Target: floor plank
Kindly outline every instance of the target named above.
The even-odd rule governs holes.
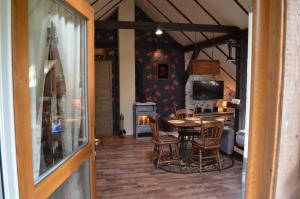
[[[242,162],[235,160],[235,166],[221,172],[218,171],[199,174],[198,173],[190,174],[178,174],[166,172],[156,168],[151,160],[151,155],[153,147],[151,143],[145,140],[139,141],[129,138],[122,139],[116,138],[104,138],[103,145],[97,148],[96,172],[97,176],[97,198],[106,199],[136,199],[140,198],[144,199],[169,198],[180,198],[191,199],[195,198],[208,199],[237,199],[241,198],[241,186]]]

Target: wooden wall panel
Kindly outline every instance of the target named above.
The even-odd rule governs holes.
[[[112,92],[112,62],[110,61],[100,61],[95,63],[95,78],[96,76],[95,87],[96,102],[95,111],[96,129],[95,136],[98,138],[105,136],[113,136],[113,110],[112,103],[113,105]]]

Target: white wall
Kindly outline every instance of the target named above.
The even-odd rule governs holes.
[[[300,92],[300,57],[299,34],[300,27],[299,20],[299,13],[300,5],[298,0],[287,0],[286,25],[286,30],[285,49],[283,86],[282,103],[281,127],[279,148],[278,167],[275,189],[276,190],[274,199],[300,199],[300,121],[300,110],[299,106]]]
[[[135,34],[134,30],[119,30],[119,56],[120,78],[120,113],[124,115],[124,127],[128,135],[133,135],[133,104],[135,101]],[[118,13],[120,21],[135,21],[135,4],[134,0],[126,0],[120,5]]]

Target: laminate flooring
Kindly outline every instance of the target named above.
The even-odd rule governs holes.
[[[116,137],[103,139],[103,145],[97,148],[96,170],[97,180],[96,186],[97,192],[97,198],[102,199],[166,199],[170,198],[197,199],[241,199],[241,193],[242,162],[235,160],[235,165],[231,168],[227,170],[203,173],[183,174],[170,173],[156,168],[153,163],[151,157],[153,146],[151,142],[146,140],[138,141],[129,137],[122,139]]]

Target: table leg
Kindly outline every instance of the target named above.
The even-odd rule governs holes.
[[[187,162],[188,160],[188,150],[187,148],[189,139],[186,139],[186,136],[182,136],[180,141],[181,145],[180,150],[180,155],[181,159],[183,162]]]

